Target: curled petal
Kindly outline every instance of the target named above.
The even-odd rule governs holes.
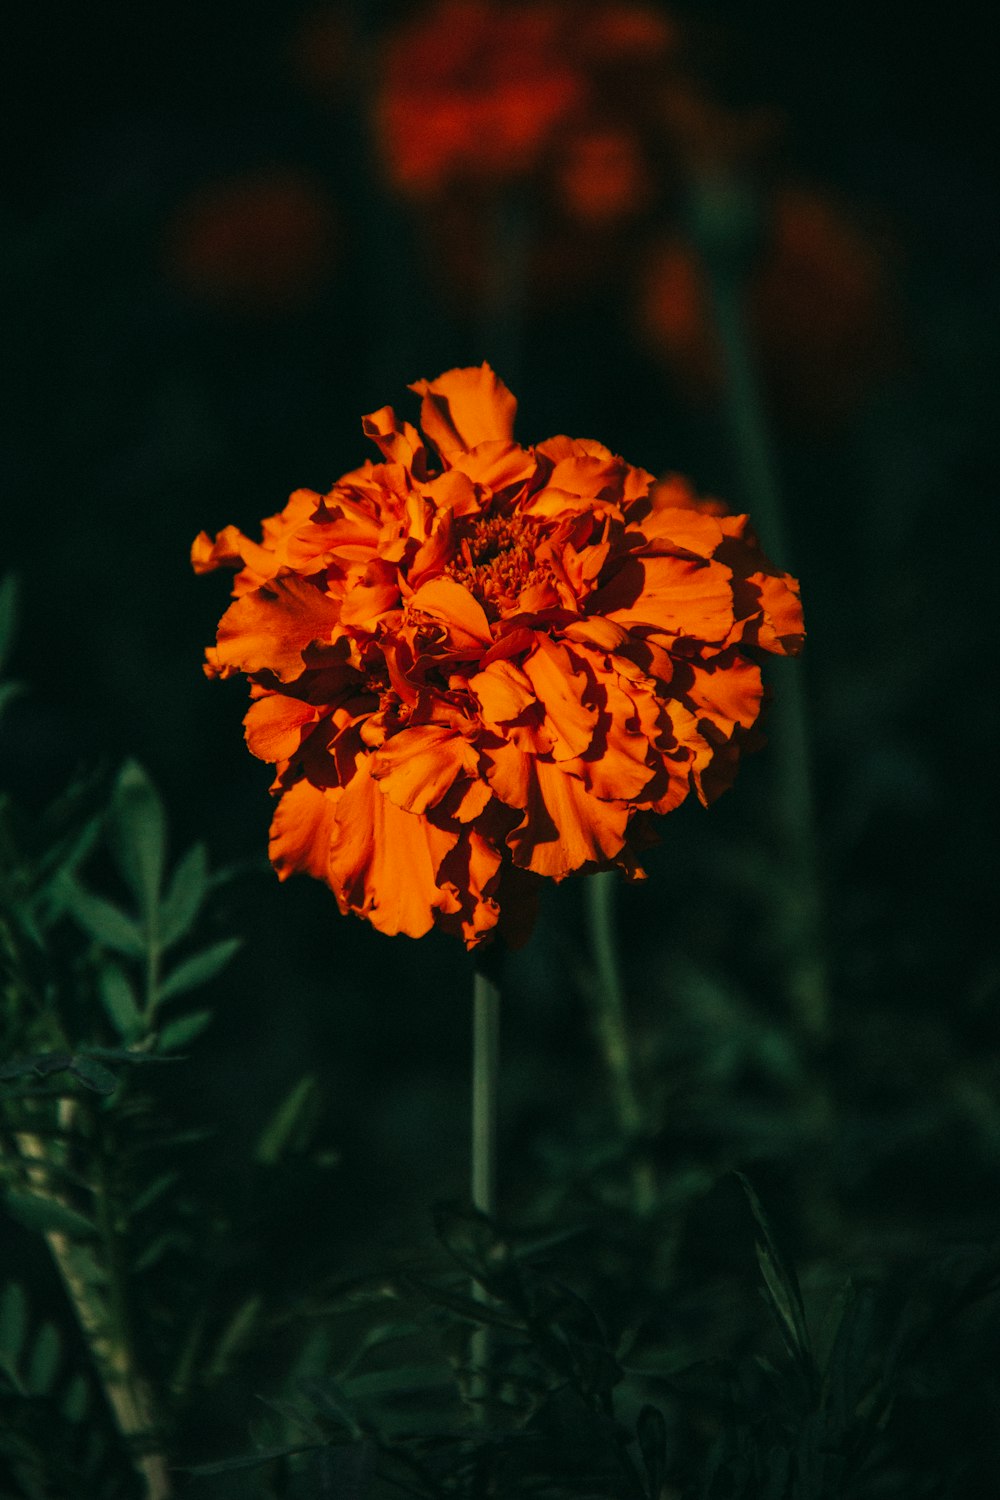
[[[439,803],[459,776],[474,778],[478,776],[478,754],[468,740],[448,727],[426,724],[403,729],[389,740],[371,759],[371,774],[387,797],[398,806],[411,813],[420,814]]]
[[[433,381],[419,380],[409,387],[422,397],[420,425],[445,460],[457,452],[467,452],[481,443],[512,440],[517,400],[486,363],[479,367],[453,369]]]
[[[260,759],[271,763],[291,759],[299,748],[306,730],[316,724],[320,716],[319,708],[295,698],[290,698],[277,694],[268,694],[252,703],[244,720],[246,741],[251,752]]]

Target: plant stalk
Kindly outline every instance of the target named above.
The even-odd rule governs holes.
[[[587,878],[585,886],[597,983],[592,1005],[593,1021],[607,1069],[618,1126],[625,1140],[631,1144],[641,1135],[644,1122],[642,1108],[635,1085],[633,1059],[616,939],[615,909],[618,875],[613,871],[603,871]],[[651,1162],[645,1156],[634,1161],[632,1168],[632,1192],[635,1209],[642,1217],[650,1213],[656,1202],[656,1187]]]
[[[478,965],[474,975],[471,1131],[471,1195],[473,1206],[491,1220],[495,1217],[497,1201],[497,1140],[500,1010],[500,988]],[[479,1374],[475,1389],[482,1400],[479,1409],[480,1420],[485,1423],[488,1417],[487,1401],[490,1387],[491,1329],[480,1325],[473,1334],[470,1346],[471,1365]],[[481,1304],[490,1302],[489,1295],[479,1283],[473,1281],[472,1297]]]

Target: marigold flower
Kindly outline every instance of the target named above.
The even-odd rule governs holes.
[[[276,766],[270,854],[280,878],[302,870],[328,882],[343,912],[356,912],[384,932],[420,936],[436,925],[460,935],[470,948],[490,937],[504,913],[507,936],[525,936],[524,881],[616,867],[638,878],[637,848],[649,839],[645,815],[673,810],[694,790],[705,804],[728,784],[762,706],[759,652],[797,653],[803,638],[797,584],[763,557],[746,518],[701,511],[686,481],[674,477],[653,491],[654,477],[591,441],[558,436],[525,449],[513,440],[516,400],[487,364],[416,382],[422,432],[384,407],[363,420],[382,457],[343,476],[326,495],[298,489],[255,543],[231,526],[193,543],[195,570],[236,567],[234,597],[206,659],[208,676],[247,675],[252,687],[245,732],[251,752]]]

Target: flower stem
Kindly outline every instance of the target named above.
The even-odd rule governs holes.
[[[696,190],[693,209],[694,232],[705,265],[725,375],[725,408],[738,489],[768,554],[782,561],[788,557],[777,470],[761,390],[743,312],[746,252],[754,231],[755,205],[751,196],[736,182],[704,180]],[[813,1044],[825,1038],[829,1022],[828,984],[823,949],[817,827],[810,764],[807,704],[801,663],[774,662],[775,676],[780,679],[768,720],[777,782],[776,808],[790,871],[781,923],[787,935],[789,999],[804,1039]]]
[[[137,1370],[127,1328],[121,1270],[112,1251],[113,1236],[102,1177],[97,1189],[98,1225],[105,1255],[102,1261],[90,1247],[57,1230],[46,1230],[45,1238],[87,1344],[116,1425],[130,1449],[133,1465],[146,1483],[146,1500],[169,1500],[172,1489],[166,1457],[158,1445],[152,1395],[149,1386]],[[27,1131],[18,1133],[18,1143],[29,1183],[36,1194],[65,1206],[63,1196],[50,1186],[43,1139]],[[72,1121],[73,1101],[63,1100],[60,1106],[60,1123],[67,1131]]]
[[[471,1194],[473,1206],[491,1220],[495,1215],[497,1195],[497,1138],[500,1010],[500,988],[493,978],[478,963],[474,975],[471,1134]],[[488,1414],[489,1370],[491,1355],[490,1328],[482,1324],[473,1333],[470,1349],[471,1364],[479,1376],[475,1388],[482,1401],[478,1411],[484,1423]],[[472,1293],[474,1300],[486,1304],[490,1296],[478,1282],[473,1282]]]
[[[615,903],[618,877],[614,871],[603,871],[587,878],[585,885],[595,965],[598,980],[593,1003],[594,1024],[608,1071],[618,1126],[628,1142],[636,1141],[643,1128],[643,1113],[635,1085],[632,1053],[616,942]],[[646,1216],[655,1205],[656,1191],[651,1162],[645,1158],[635,1161],[632,1172],[633,1203],[640,1215]]]

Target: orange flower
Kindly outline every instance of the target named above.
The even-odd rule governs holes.
[[[512,439],[516,400],[486,364],[418,382],[422,433],[385,406],[363,420],[383,459],[345,474],[326,495],[297,490],[255,543],[232,527],[194,542],[195,570],[236,567],[235,600],[223,617],[205,669],[211,677],[245,673],[252,686],[245,731],[251,751],[276,767],[270,855],[281,878],[302,870],[328,881],[343,912],[354,911],[384,932],[420,936],[437,924],[475,947],[515,911],[513,939],[525,936],[524,882],[614,867],[640,877],[635,850],[647,838],[643,815],[669,812],[694,789],[704,803],[728,785],[763,701],[758,650],[788,654],[802,646],[802,622],[796,583],[762,556],[746,518],[702,513],[684,480],[674,479],[651,500],[652,477],[594,442],[557,436],[525,450]]]
[[[307,175],[292,169],[250,174],[198,190],[179,210],[168,230],[168,268],[172,278],[200,300],[235,312],[266,315],[279,314],[309,302],[327,275],[336,234],[333,210],[325,190]]]
[[[885,252],[856,223],[820,192],[788,185],[775,192],[758,259],[747,278],[745,315],[770,391],[786,412],[816,428],[848,415],[879,376],[891,368],[898,355]],[[705,278],[694,247],[678,237],[662,242],[648,263],[640,310],[642,336],[694,394],[710,394],[722,384],[721,358],[712,321]]]

